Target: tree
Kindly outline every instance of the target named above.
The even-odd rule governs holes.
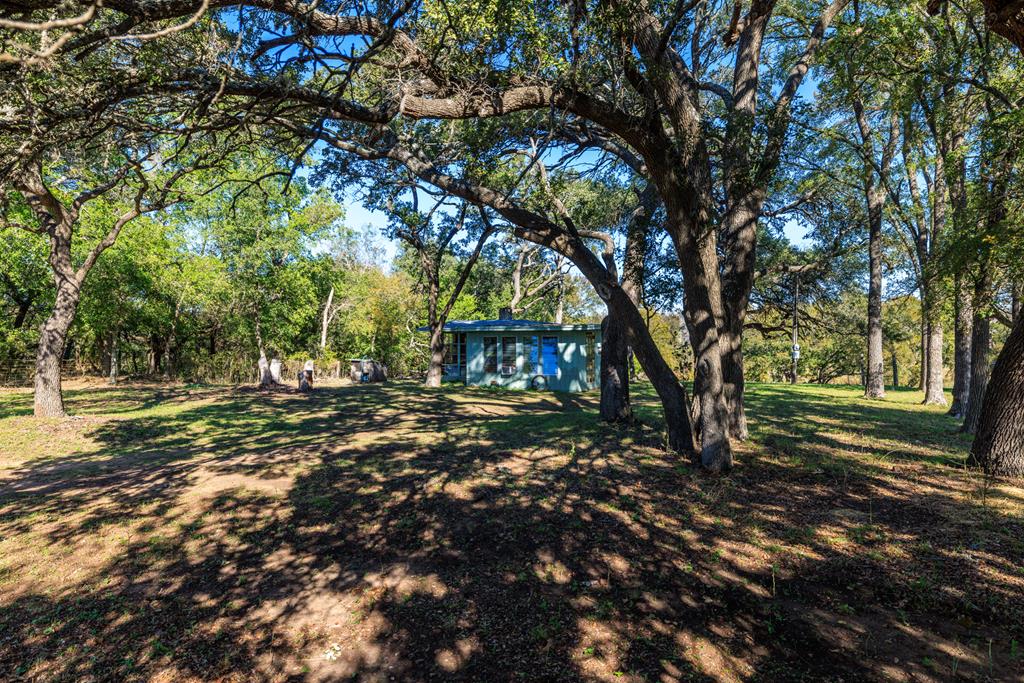
[[[133,140],[130,144],[131,151],[123,150],[113,159],[120,164],[107,180],[96,180],[95,166],[109,161],[85,158],[79,168],[66,166],[60,170],[63,182],[78,190],[75,194],[62,198],[65,193],[51,187],[51,182],[45,176],[41,160],[30,162],[13,176],[13,183],[34,220],[20,222],[5,211],[4,222],[45,236],[49,243],[48,259],[57,292],[53,308],[41,327],[35,370],[34,414],[38,417],[58,417],[64,415],[60,365],[66,346],[67,336],[79,305],[82,286],[101,254],[114,244],[125,225],[147,212],[163,208],[179,198],[171,194],[174,185],[185,173],[185,167],[167,171],[159,165],[153,170],[150,164],[158,149]],[[135,194],[126,206],[111,213],[94,212],[92,219],[102,226],[103,235],[80,260],[73,253],[74,233],[90,204],[102,197],[109,200],[116,191]],[[90,181],[91,175],[94,183],[86,189],[80,189]],[[131,156],[141,149],[141,156]]]
[[[0,187],[4,195],[2,219],[4,227],[16,226],[45,237],[49,246],[48,261],[56,290],[53,307],[40,328],[35,375],[35,414],[40,417],[64,415],[59,372],[69,330],[75,318],[84,282],[102,254],[114,244],[124,227],[142,215],[165,207],[183,199],[175,187],[186,175],[215,166],[218,156],[216,144],[199,144],[189,133],[199,112],[206,132],[218,131],[217,114],[210,115],[196,100],[166,91],[157,94],[147,85],[163,79],[173,64],[210,57],[222,47],[217,40],[182,34],[158,45],[95,44],[76,58],[52,58],[96,13],[86,12],[78,17],[84,23],[15,21],[0,24],[5,44],[14,45],[14,56],[0,60],[0,97],[6,104],[0,115]],[[29,55],[23,59],[16,53],[24,48]],[[14,36],[28,36],[24,42],[10,39]]]
[[[392,218],[392,233],[415,252],[426,292],[430,358],[425,384],[430,387],[440,387],[443,376],[445,351],[444,327],[486,243],[495,231],[485,213],[479,211],[479,221],[467,220],[468,206],[463,200],[457,207],[450,206],[448,196],[438,197],[428,211],[420,212],[419,197],[422,189],[413,184],[407,187],[412,199],[405,203],[389,200]],[[458,259],[457,276],[446,298],[442,301],[442,264],[450,254]],[[471,245],[470,250],[463,256],[460,247]]]
[[[1019,4],[1013,0],[982,0],[980,3],[984,10],[985,22],[989,29],[1006,38],[1024,52],[1024,22],[1021,18]],[[945,0],[929,0],[927,6],[929,14],[936,15],[946,4]]]
[[[996,361],[985,392],[984,403],[979,416],[976,434],[968,460],[969,464],[982,468],[987,475],[1024,478],[1024,372],[1024,316],[1015,323]]]
[[[301,351],[312,354],[313,348],[301,346],[302,330],[315,329],[320,313],[320,287],[324,284],[311,266],[310,251],[315,243],[339,231],[343,210],[326,192],[313,190],[304,178],[293,177],[278,157],[258,155],[232,158],[239,173],[239,180],[223,182],[193,203],[188,210],[197,231],[204,235],[209,248],[224,264],[234,306],[244,313],[244,324],[259,358],[261,384],[269,384],[268,359],[275,354]]]

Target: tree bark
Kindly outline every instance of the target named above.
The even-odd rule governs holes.
[[[46,186],[40,161],[32,160],[14,180],[15,187],[20,191],[40,224],[37,231],[47,235],[49,243],[48,261],[57,289],[54,309],[41,328],[36,364],[34,414],[40,417],[64,415],[64,409],[61,391],[60,364],[66,345],[68,332],[76,314],[82,284],[102,253],[114,244],[125,225],[144,213],[141,203],[148,184],[140,174],[140,186],[134,198],[134,206],[118,216],[103,238],[90,249],[76,270],[72,260],[72,246],[73,232],[83,206],[88,202],[106,193],[118,184],[131,165],[122,167],[107,184],[84,191],[66,206]]]
[[[928,361],[928,325],[924,318],[923,303],[922,303],[919,352],[920,354],[920,369],[918,387],[920,391],[924,392],[927,385]]]
[[[626,330],[609,309],[609,314],[602,322],[601,393],[600,405],[602,418],[610,422],[617,422],[631,419],[633,415],[630,396],[633,351],[628,342]],[[638,204],[632,213],[627,228],[621,282],[621,287],[635,308],[639,311],[646,271],[646,257],[651,221],[659,202],[656,187],[649,183],[640,193]],[[614,245],[606,256],[610,270],[614,267]]]
[[[32,301],[29,297],[18,302],[18,308],[13,322],[12,329],[20,329],[23,325],[31,308]]]
[[[276,383],[271,372],[270,365],[262,338],[259,314],[258,308],[255,313],[255,321],[254,328],[259,357],[258,365],[259,371],[259,385],[262,387],[267,387]]]
[[[162,371],[164,366],[164,355],[167,342],[155,334],[151,334],[150,339],[149,351],[147,359],[147,374],[154,376]]]
[[[928,327],[928,351],[927,380],[925,392],[924,404],[946,406],[947,402],[944,392],[943,361],[943,325],[938,319],[938,315],[936,311]]]
[[[866,113],[862,100],[858,96],[854,98],[853,107],[861,138],[861,149],[864,177],[863,186],[868,218],[868,241],[869,275],[867,298],[867,364],[865,382],[865,397],[870,398],[883,398],[885,394],[882,313],[882,246],[883,214],[887,196],[885,185],[895,150],[898,133],[898,123],[895,116],[891,115],[888,138],[883,145],[876,178],[876,147],[871,123]]]
[[[111,359],[110,372],[108,378],[109,384],[114,385],[117,383],[119,370],[119,352],[119,333],[116,329],[112,334],[111,343]]]
[[[728,471],[732,465],[732,450],[729,438],[729,411],[726,403],[723,373],[723,359],[719,338],[723,314],[715,235],[713,230],[706,231],[700,239],[695,240],[690,228],[685,225],[690,221],[682,206],[668,204],[666,199],[669,229],[684,275],[683,281],[688,323],[695,364],[693,388],[694,400],[700,407],[697,429],[700,446],[701,467],[712,472]]]
[[[554,317],[554,322],[557,324],[562,324],[564,319],[565,284],[564,281],[564,277],[560,277],[556,289],[557,302]]]
[[[34,405],[34,416],[39,417],[61,417],[65,415],[61,383],[61,363],[66,345],[68,333],[74,320],[80,298],[80,289],[75,282],[63,281],[58,287],[57,294],[53,310],[41,327],[36,362]]]
[[[431,247],[417,235],[407,232],[405,240],[418,251],[423,269],[429,281],[428,294],[428,323],[430,330],[430,358],[425,385],[434,388],[441,387],[445,352],[443,330],[450,313],[468,280],[471,271],[478,259],[486,242],[495,231],[489,223],[477,239],[474,249],[460,269],[459,276],[450,293],[444,306],[439,306],[440,298],[440,270],[445,246],[450,240],[442,238],[436,251],[431,254]],[[456,225],[449,234],[453,236],[463,227],[466,209],[464,204]]]
[[[975,437],[968,460],[969,465],[979,467],[990,476],[1024,478],[1024,316],[1018,318],[995,363],[984,396]]]
[[[898,390],[899,386],[899,368],[898,361],[895,349],[893,349],[891,353],[891,363],[893,379],[893,388]]]
[[[947,402],[944,392],[943,349],[943,326],[941,321],[940,298],[943,286],[938,266],[939,243],[947,230],[948,189],[944,159],[941,153],[934,158],[934,175],[929,185],[929,200],[932,206],[930,232],[927,237],[927,257],[921,259],[921,271],[923,276],[922,297],[928,328],[928,371],[925,392],[924,404],[946,406]],[[940,138],[936,135],[936,143],[941,144]],[[929,183],[929,177],[926,173],[925,180]]]
[[[730,437],[741,440],[748,438],[748,429],[744,404],[745,383],[742,338],[750,292],[753,286],[754,262],[756,255],[756,225],[762,202],[760,193],[750,193],[744,202],[740,202],[726,218],[725,234],[731,235],[733,253],[723,285],[724,330],[719,340],[722,355],[723,379]]]
[[[991,319],[983,313],[979,307],[974,316],[971,338],[971,381],[969,393],[964,412],[964,421],[960,431],[972,434],[976,433],[981,414],[985,394],[989,381],[989,356],[991,344]]]
[[[427,375],[425,385],[434,388],[440,387],[442,383],[444,358],[445,352],[444,335],[443,329],[444,321],[434,321],[430,326],[430,339],[429,343],[430,357]]]
[[[613,423],[627,421],[632,418],[629,390],[628,361],[628,347],[625,331],[611,311],[602,321],[602,351],[600,361],[600,415],[603,420]]]
[[[332,314],[331,312],[335,288],[334,287],[332,284],[322,314],[322,320],[319,348],[322,355],[326,347],[328,330],[331,320]]]
[[[958,276],[955,286],[956,290],[954,340],[954,380],[952,392],[952,401],[948,414],[957,418],[965,418],[969,397],[972,372],[972,321],[973,315],[970,297],[964,282]]]
[[[871,185],[867,191],[867,198],[869,218],[869,281],[867,301],[867,372],[865,394],[867,398],[879,399],[885,397],[882,315],[882,229],[883,217],[882,212],[885,196],[885,189]]]
[[[702,465],[704,461],[698,454],[694,437],[686,392],[661,354],[641,314],[629,295],[614,276],[582,242],[581,238],[568,235],[557,226],[544,218],[519,208],[498,204],[498,209],[505,218],[517,226],[515,231],[517,236],[553,249],[570,260],[588,280],[608,307],[609,315],[620,321],[629,345],[655,390],[661,402],[666,426],[669,449],[689,457]]]

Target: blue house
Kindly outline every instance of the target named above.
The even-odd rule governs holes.
[[[446,349],[443,379],[478,386],[499,386],[518,389],[532,388],[574,392],[587,391],[599,387],[601,324],[561,324],[527,320],[512,319],[507,310],[503,310],[498,320],[450,321],[444,326]]]

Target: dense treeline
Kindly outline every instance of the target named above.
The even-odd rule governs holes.
[[[391,264],[384,255],[380,234],[348,229],[341,204],[297,179],[284,191],[283,180],[263,184],[260,191],[238,196],[232,188],[202,197],[127,229],[97,264],[83,288],[81,303],[69,339],[64,362],[66,371],[110,375],[112,359],[115,374],[203,381],[255,381],[259,352],[284,359],[314,358],[331,368],[335,360],[368,356],[383,361],[397,377],[426,373],[427,339],[415,330],[425,322],[420,265],[408,250],[399,249]],[[35,236],[11,231],[4,253],[0,353],[7,383],[21,383],[29,376],[40,325],[52,308],[55,291],[47,276],[45,244]],[[512,302],[511,273],[518,259],[517,244],[495,244],[475,269],[451,313],[455,319],[496,318],[499,308]],[[521,304],[516,314],[553,320],[562,306],[566,321],[587,319],[593,308],[578,280],[562,270],[551,287]],[[441,268],[442,290],[449,290],[460,257],[447,253]],[[523,279],[537,279],[545,267],[527,263]],[[84,218],[81,231],[90,233],[90,218]],[[329,320],[324,329],[325,307]]]
[[[316,359],[325,373],[334,370],[336,361],[367,356],[382,361],[395,376],[425,376],[429,353],[428,336],[416,331],[427,322],[423,265],[411,248],[400,241],[390,260],[385,237],[370,229],[354,230],[345,225],[343,204],[304,180],[279,177],[250,190],[225,185],[127,229],[97,263],[86,284],[63,358],[65,372],[117,377],[129,376],[200,381],[254,382],[259,354],[295,360]],[[451,319],[497,318],[500,308],[509,306],[518,317],[547,320],[581,321],[594,319],[595,301],[580,279],[538,249],[503,235],[490,244],[468,277],[451,310]],[[10,231],[7,251],[0,255],[4,273],[0,346],[4,384],[23,384],[29,381],[40,325],[52,307],[55,293],[47,275],[46,248],[38,236]],[[679,354],[678,325],[657,308],[666,302],[653,301],[649,313],[667,355]],[[448,294],[467,259],[449,246],[440,262],[439,287]],[[80,224],[83,236],[93,232],[92,218],[86,215]]]

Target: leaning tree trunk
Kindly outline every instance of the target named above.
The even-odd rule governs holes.
[[[627,331],[620,317],[615,314],[609,305],[608,315],[602,323],[601,382],[601,414],[603,419],[613,422],[631,419],[633,415],[630,398],[629,385],[634,376],[632,359],[634,354],[629,344]],[[651,220],[660,202],[655,184],[649,182],[639,196],[639,201],[631,215],[627,226],[621,283],[621,288],[637,311],[640,307],[646,272],[646,258]],[[610,272],[614,274],[614,256],[606,262]]]
[[[1024,315],[1015,322],[1007,340],[994,365],[984,397],[975,438],[968,460],[970,465],[982,468],[986,474],[993,476],[1024,478]]]
[[[34,402],[34,416],[39,417],[60,417],[65,415],[61,386],[61,361],[66,345],[68,333],[75,316],[80,297],[80,289],[77,284],[64,280],[59,284],[53,310],[41,327],[36,363]]]
[[[961,418],[965,416],[969,398],[972,369],[971,357],[972,353],[971,343],[972,331],[972,307],[969,294],[963,282],[958,278],[956,285],[954,344],[954,380],[952,392],[952,401],[948,414],[954,417]]]
[[[628,363],[629,349],[625,331],[614,315],[609,312],[602,322],[602,351],[600,359],[600,414],[602,419],[608,422],[617,422],[628,421],[632,416],[629,389]]]
[[[975,313],[971,338],[971,384],[969,394],[964,413],[964,422],[960,431],[967,433],[976,433],[982,409],[986,389],[989,382],[989,351],[991,344],[991,319],[979,311]]]
[[[577,241],[560,245],[563,249],[562,253],[576,265],[606,303],[610,316],[620,321],[628,343],[646,375],[654,388],[661,402],[666,426],[669,449],[698,459],[687,398],[685,390],[663,357],[635,303],[607,269],[601,266],[591,251]]]
[[[254,328],[259,357],[258,365],[259,371],[259,385],[262,387],[269,387],[276,383],[270,368],[270,363],[268,359],[261,332],[260,318],[258,309],[257,308]]]
[[[443,369],[445,350],[444,341],[443,324],[440,322],[435,322],[431,324],[430,341],[430,360],[425,385],[436,388],[441,386],[443,374]]]

